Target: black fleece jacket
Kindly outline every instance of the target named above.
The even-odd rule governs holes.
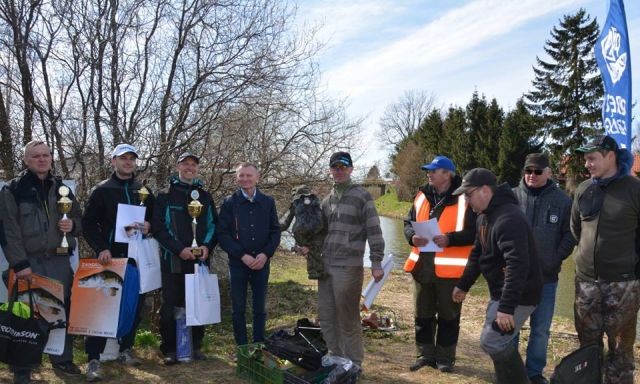
[[[467,293],[478,277],[482,273],[488,283],[491,299],[499,302],[498,312],[513,314],[516,306],[521,305],[537,305],[540,300],[543,282],[541,267],[539,262],[531,229],[524,214],[519,207],[517,200],[508,184],[504,183],[497,188],[488,206],[483,213],[478,216],[476,240],[463,275],[456,286]]]

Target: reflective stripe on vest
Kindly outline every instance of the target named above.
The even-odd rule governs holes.
[[[437,252],[434,257],[435,271],[436,276],[442,278],[457,278],[461,277],[467,262],[468,257],[472,249],[472,245],[466,246],[456,246],[444,248],[442,252]],[[442,233],[456,232],[462,230],[464,225],[464,218],[467,206],[463,193],[458,197],[458,201],[455,205],[445,206],[443,211],[438,221],[438,225]],[[430,204],[424,193],[419,192],[414,201],[414,207],[416,214],[416,221],[429,221]],[[413,247],[410,257],[421,252],[417,247]],[[409,258],[405,264],[405,271],[409,272],[406,269]]]

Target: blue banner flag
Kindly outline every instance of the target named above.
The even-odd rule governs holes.
[[[602,110],[604,131],[616,140],[620,147],[631,149],[631,109],[632,105],[631,94],[631,68],[629,40],[623,1],[619,0],[610,0],[607,18],[600,35],[595,46],[596,59],[604,82],[605,91]]]

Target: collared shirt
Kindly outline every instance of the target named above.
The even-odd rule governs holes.
[[[256,195],[257,189],[258,188],[254,188],[254,191],[252,196],[249,196],[241,187],[240,190],[242,194],[244,197],[245,198],[252,203],[253,203],[254,200]]]

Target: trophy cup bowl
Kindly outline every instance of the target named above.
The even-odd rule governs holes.
[[[68,187],[63,185],[59,187],[58,192],[62,197],[57,201],[57,208],[59,212],[63,214],[62,219],[68,219],[67,215],[71,210],[73,201],[68,197],[70,190]],[[63,237],[60,246],[56,250],[56,254],[63,256],[68,256],[69,246],[66,235],[66,232],[63,231]]]
[[[142,206],[149,195],[150,193],[148,189],[144,186],[142,186],[138,191],[138,193],[140,201],[140,205]]]
[[[198,246],[196,239],[196,234],[197,218],[202,214],[203,204],[198,201],[197,199],[199,196],[198,192],[195,190],[191,192],[191,196],[193,199],[187,206],[188,213],[192,219],[192,223],[193,239],[191,247],[191,251],[194,256],[198,257],[202,256],[202,250]]]

